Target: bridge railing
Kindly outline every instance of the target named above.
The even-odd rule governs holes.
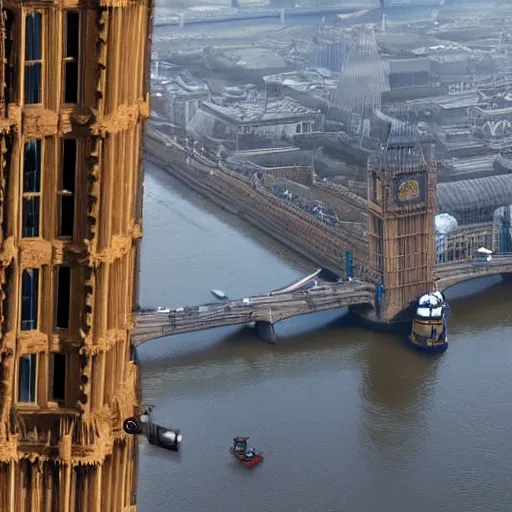
[[[481,256],[469,255],[468,257],[461,259],[454,259],[450,261],[437,263],[436,266],[436,272],[448,271],[451,269],[455,269],[459,267],[465,268],[469,265],[477,267],[498,267],[510,262],[512,264],[512,252],[502,252],[500,253],[492,253],[489,260]]]

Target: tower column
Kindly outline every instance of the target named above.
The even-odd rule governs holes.
[[[381,276],[383,296],[380,308],[381,320],[386,321],[396,320],[398,315],[422,294],[430,292],[434,281],[435,251],[435,241],[434,218],[436,211],[436,167],[433,160],[427,162],[419,145],[405,138],[397,141],[389,140],[386,148],[381,151],[379,155],[370,159],[368,165],[369,236],[370,264]]]
[[[138,370],[130,354],[131,311],[134,301],[135,259],[142,234],[141,193],[143,123],[149,114],[149,49],[151,38],[151,0],[47,3],[33,1],[4,0],[0,20],[0,83],[7,84],[0,95],[0,443],[0,486],[8,490],[0,506],[11,512],[54,511],[69,512],[109,510],[135,512],[136,505],[128,486],[137,485],[137,438],[124,434],[121,423],[127,416],[136,416],[139,402]]]

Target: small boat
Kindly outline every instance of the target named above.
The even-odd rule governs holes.
[[[159,313],[170,313],[171,311],[171,309],[166,307],[158,306],[156,312]]]
[[[228,298],[224,291],[217,289],[211,289],[210,292],[217,298],[221,300],[227,300]]]
[[[250,468],[255,466],[264,460],[263,452],[257,451],[253,448],[248,450],[247,446],[247,442],[250,437],[235,437],[233,440],[233,445],[230,449],[230,452],[246,467]]]
[[[448,306],[441,292],[436,292],[423,295],[418,299],[416,311],[412,324],[412,328],[408,340],[413,347],[423,352],[432,353],[444,353],[448,347],[447,336],[447,318],[446,311]]]

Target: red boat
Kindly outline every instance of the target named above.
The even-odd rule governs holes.
[[[233,445],[230,449],[230,452],[245,466],[249,468],[257,465],[264,460],[263,452],[257,452],[254,448],[249,450],[247,448],[247,442],[250,437],[235,437],[233,440]]]

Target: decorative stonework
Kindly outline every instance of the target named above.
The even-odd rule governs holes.
[[[20,252],[21,268],[38,268],[44,265],[50,265],[52,262],[52,244],[48,241],[40,239],[21,239],[19,246]]]
[[[37,508],[44,502],[70,503],[74,496],[76,509],[84,509],[101,499],[102,509],[137,511],[128,495],[136,492],[135,462],[131,455],[136,439],[123,433],[121,427],[124,417],[136,415],[138,405],[137,368],[129,359],[130,329],[133,325],[130,309],[133,302],[134,248],[142,236],[141,219],[133,219],[133,204],[138,202],[142,187],[134,186],[139,171],[141,122],[149,116],[149,93],[146,82],[137,75],[147,71],[151,5],[147,0],[107,0],[81,3],[71,0],[23,2],[4,0],[3,8],[12,9],[18,21],[25,15],[44,6],[42,58],[43,66],[41,105],[30,105],[25,102],[22,69],[26,40],[18,22],[8,37],[14,40],[18,95],[11,94],[20,104],[9,104],[5,117],[0,117],[0,135],[16,135],[0,139],[0,206],[4,205],[9,232],[0,234],[0,305],[6,297],[10,306],[6,320],[0,308],[3,335],[0,339],[0,488],[8,490],[4,501],[17,511],[23,502]],[[22,180],[14,179],[9,181],[9,196],[5,197],[5,175],[20,176],[23,172],[23,143],[29,139],[43,139],[43,186],[40,192],[40,238],[21,238]],[[77,106],[61,104],[64,78],[62,47],[65,7],[78,9],[88,34],[80,48],[81,96]],[[56,237],[60,230],[58,186],[62,170],[62,148],[59,136],[77,138],[79,155],[76,173],[74,232],[76,239]],[[20,312],[22,271],[27,268],[40,268],[37,330],[21,331]],[[37,355],[37,395],[31,403],[15,404],[15,363],[22,354]],[[72,297],[69,306],[69,329],[56,330],[52,316],[56,314],[58,269],[62,264],[71,266]],[[65,403],[49,402],[52,375],[51,352],[67,354]],[[125,482],[122,486],[112,486],[112,493],[103,493],[99,467],[106,463],[114,479]],[[133,37],[133,30],[116,31],[121,20],[141,29],[140,37]],[[121,171],[123,178],[123,196],[114,190],[114,176]],[[46,461],[57,462],[58,478],[48,478]],[[0,39],[0,78],[5,76],[6,55]],[[6,462],[29,460],[33,470],[28,474],[24,463],[6,469]],[[89,466],[78,482],[74,475],[74,466]],[[119,56],[126,60],[121,67],[112,61]],[[124,91],[124,98],[114,96],[111,91]],[[87,496],[76,491],[78,487],[87,488]],[[116,144],[127,150],[122,155]],[[144,60],[132,57],[138,53]]]
[[[123,105],[118,108],[115,113],[103,116],[102,117],[98,116],[97,121],[91,126],[91,132],[95,135],[103,137],[110,133],[117,133],[128,130],[133,130],[139,122],[140,110],[140,105],[137,103],[132,105]]]
[[[30,140],[32,138],[38,138],[52,136],[56,135],[58,133],[59,115],[54,111],[33,107],[24,107],[23,114],[22,128],[26,140]]]

